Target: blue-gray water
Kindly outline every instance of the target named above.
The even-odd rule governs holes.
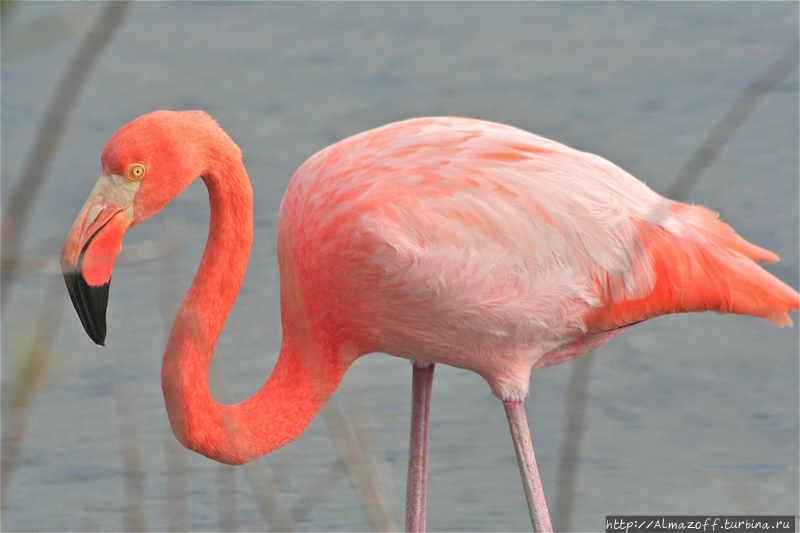
[[[669,189],[681,167],[747,86],[798,37],[798,4],[786,2],[557,3],[197,3],[136,2],[88,81],[23,236],[26,255],[57,255],[69,227],[99,175],[99,155],[108,137],[131,119],[155,109],[203,109],[216,118],[241,148],[255,191],[256,240],[244,288],[219,341],[216,358],[237,401],[250,396],[269,375],[280,343],[275,237],[278,205],[292,172],[312,153],[346,136],[399,119],[428,115],[463,115],[508,123],[609,158],[662,193]],[[798,329],[779,329],[754,318],[708,314],[664,317],[637,326],[596,352],[588,385],[587,425],[578,474],[573,529],[600,530],[606,514],[746,514],[747,500],[773,514],[798,514]],[[164,341],[160,312],[162,261],[117,265],[110,294],[107,347],[94,347],[70,306],[66,304],[50,370],[33,401],[19,466],[10,485],[2,515],[3,530],[124,530],[125,491],[117,399],[120,390],[132,394],[144,460],[148,527],[167,529],[167,446],[170,439],[160,386],[160,362]],[[428,524],[430,530],[527,530],[530,526],[502,406],[476,374],[440,367],[435,377],[431,434]],[[764,99],[703,175],[688,200],[712,207],[745,238],[780,255],[783,261],[766,268],[797,289],[798,279],[798,79],[796,71]],[[53,91],[80,42],[70,35],[39,50],[6,50],[15,30],[55,13],[94,18],[101,4],[44,2],[20,4],[3,22],[2,103],[2,204],[18,181]],[[345,378],[361,384],[378,431],[378,450],[388,463],[397,523],[402,525],[411,371],[406,361],[375,353],[357,362]],[[527,410],[544,486],[553,509],[572,363],[534,372]],[[263,459],[277,480],[282,504],[290,509],[338,457],[324,421],[318,417],[297,441]],[[19,276],[2,315],[3,415],[18,372],[16,360],[42,307],[48,278],[38,273]],[[162,238],[171,220],[183,219],[186,234],[182,291],[188,286],[204,246],[208,215],[206,190],[198,181],[154,219],[129,231],[124,247]],[[370,528],[351,484],[343,477],[297,528],[304,530],[365,530]],[[215,463],[190,453],[189,527],[194,530],[219,530]],[[239,528],[265,530],[246,476],[239,469],[236,479]]]

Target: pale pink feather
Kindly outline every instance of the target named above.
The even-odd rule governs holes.
[[[629,174],[604,159],[512,127],[465,118],[424,118],[395,123],[351,137],[314,154],[298,171],[288,189],[281,211],[282,230],[294,247],[315,246],[315,255],[335,260],[322,263],[309,256],[303,266],[304,284],[325,293],[350,289],[355,293],[332,297],[347,304],[340,311],[361,323],[360,331],[370,348],[426,363],[443,363],[477,372],[487,379],[495,394],[504,399],[519,399],[527,393],[530,369],[583,355],[616,334],[586,339],[586,333],[599,333],[594,323],[598,311],[614,303],[647,299],[656,285],[656,268],[641,227],[657,228],[682,239],[689,226],[680,219],[682,205],[662,197]],[[702,237],[708,247],[731,243],[708,240],[699,229],[692,238]],[[603,329],[611,329],[650,317],[643,316],[627,322],[606,324]],[[362,281],[351,286],[344,280],[355,278]],[[705,217],[691,210],[690,220]],[[541,357],[563,348],[540,362]]]

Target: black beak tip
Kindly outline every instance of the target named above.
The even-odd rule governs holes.
[[[106,331],[106,311],[108,299],[109,283],[98,286],[89,285],[85,280],[79,270],[73,269],[64,269],[64,277],[71,299],[85,330],[91,339],[99,346],[104,346]]]
[[[103,331],[94,333],[90,333],[87,329],[87,332],[92,340],[96,345],[101,346],[105,346],[105,334],[106,336],[105,328],[105,324],[103,324]]]

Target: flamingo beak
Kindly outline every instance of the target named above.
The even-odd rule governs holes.
[[[61,267],[71,299],[86,332],[97,345],[104,346],[106,332],[106,312],[110,279],[114,264],[121,251],[122,240],[133,219],[133,198],[139,184],[132,184],[120,176],[102,176],[68,233],[61,255]]]

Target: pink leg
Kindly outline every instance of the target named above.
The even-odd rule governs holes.
[[[553,531],[536,462],[525,411],[523,401],[503,401],[512,435],[532,524],[535,533]]]
[[[420,367],[413,363],[411,428],[406,501],[406,532],[424,532],[426,525],[426,499],[429,425],[430,413],[430,402],[433,376],[435,365]]]

